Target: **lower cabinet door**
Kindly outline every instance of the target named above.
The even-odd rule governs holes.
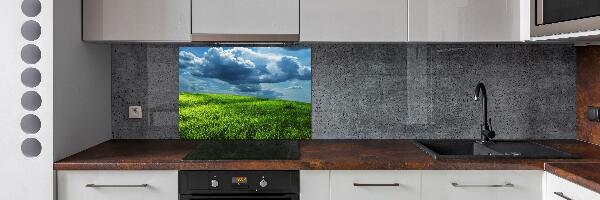
[[[300,200],[330,200],[330,170],[300,170]]]
[[[453,170],[433,171],[428,170],[423,172],[422,181],[422,200],[542,200],[542,189],[543,171],[526,170],[477,170],[461,171]]]
[[[544,195],[544,200],[600,200],[600,194],[595,192],[576,184],[564,179],[552,174],[546,172],[546,189]]]
[[[420,182],[421,172],[417,171],[385,171],[379,170],[375,171],[361,170],[354,170],[350,171],[340,170],[331,171],[330,189],[331,200],[420,200]]]
[[[155,171],[151,170],[137,171],[122,171],[118,170],[110,171],[100,171],[94,170],[90,171],[82,170],[75,170],[71,171],[57,171],[57,190],[58,200],[178,200],[178,175],[177,171]]]

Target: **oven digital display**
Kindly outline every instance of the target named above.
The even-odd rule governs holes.
[[[241,185],[246,185],[248,181],[247,177],[238,176],[236,177],[232,177],[232,184]]]

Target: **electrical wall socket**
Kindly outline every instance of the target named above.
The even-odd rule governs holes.
[[[129,106],[129,118],[132,119],[138,119],[142,118],[142,107],[140,106]]]

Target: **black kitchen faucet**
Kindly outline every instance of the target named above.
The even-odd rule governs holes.
[[[488,119],[488,115],[487,98],[486,89],[483,83],[478,83],[476,87],[475,92],[474,100],[479,101],[482,97],[483,99],[482,103],[483,111],[483,123],[479,126],[481,126],[481,140],[478,142],[484,143],[489,142],[495,137],[495,133],[492,129],[491,124],[491,118]],[[481,93],[481,98],[480,95],[480,91]],[[489,124],[488,122],[489,119]]]

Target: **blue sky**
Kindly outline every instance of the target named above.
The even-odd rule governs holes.
[[[274,98],[291,100],[311,103],[311,48],[265,47],[179,47],[179,71],[180,81],[179,85],[180,91],[200,93],[236,94],[264,98]]]

